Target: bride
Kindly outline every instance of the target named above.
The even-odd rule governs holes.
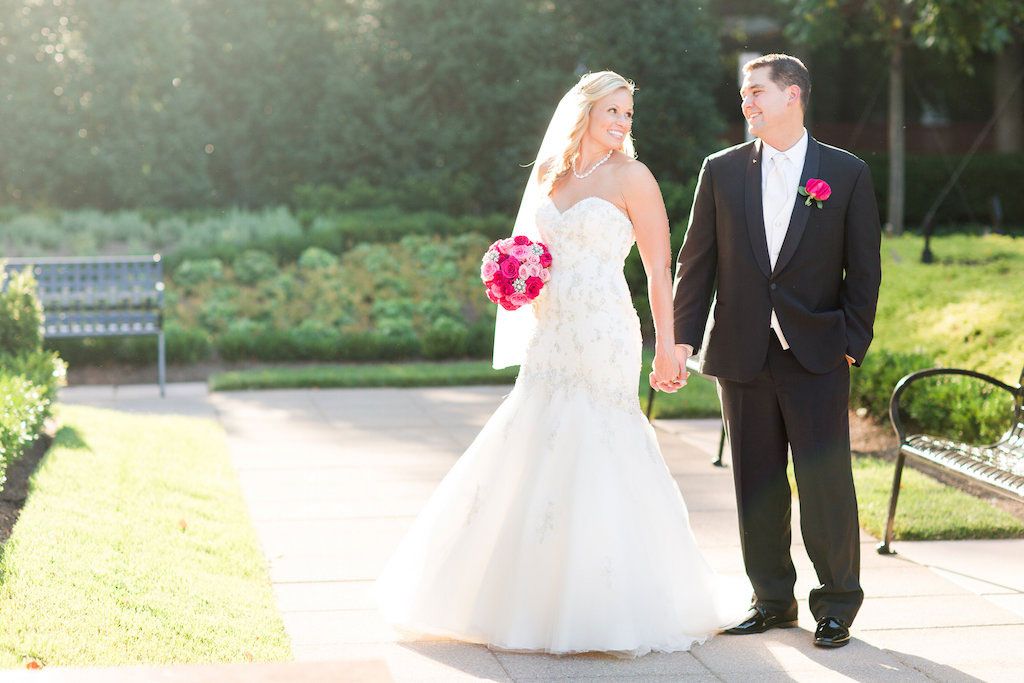
[[[405,630],[481,643],[497,649],[563,654],[598,650],[625,656],[684,650],[741,621],[749,609],[751,590],[747,580],[716,575],[698,551],[683,499],[661,455],[654,431],[640,410],[636,383],[642,362],[640,325],[623,274],[623,262],[635,239],[645,267],[656,334],[656,354],[648,381],[659,390],[680,386],[687,375],[674,356],[669,226],[659,187],[650,171],[635,159],[631,135],[634,85],[618,74],[605,71],[584,76],[561,100],[543,143],[513,231],[546,243],[552,256],[551,279],[533,304],[512,312],[498,310],[494,367],[522,364],[515,387],[437,488],[377,581],[375,595],[384,617]]]

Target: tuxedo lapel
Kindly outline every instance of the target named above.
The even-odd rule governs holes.
[[[750,156],[746,165],[745,182],[745,208],[747,229],[755,259],[765,277],[770,277],[771,270],[762,209],[761,167],[763,146],[758,142],[750,146]]]
[[[794,200],[795,204],[788,229],[779,254],[773,273],[781,272],[795,252],[806,226],[807,221],[813,206],[806,206],[804,197],[798,194]],[[809,138],[805,158],[805,162],[800,178],[799,187],[805,187],[809,179],[817,176],[820,158],[820,146],[814,138]]]

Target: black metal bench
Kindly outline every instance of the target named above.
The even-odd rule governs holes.
[[[890,401],[890,418],[899,439],[899,447],[884,539],[877,548],[880,554],[894,554],[890,547],[903,467],[907,457],[936,466],[957,476],[977,483],[987,490],[1017,500],[1024,500],[1024,374],[1024,369],[1017,387],[1013,387],[987,375],[968,370],[943,368],[937,368],[910,373],[897,383]],[[938,375],[959,375],[979,379],[1010,393],[1014,400],[1012,419],[1007,430],[999,440],[990,445],[978,446],[926,434],[906,435],[899,414],[899,401],[904,392],[914,381]]]
[[[724,467],[723,459],[723,455],[726,436],[724,418],[720,434],[720,440],[716,457],[712,462],[713,466]],[[652,387],[649,392],[648,400],[645,414],[648,420],[651,420],[652,411],[657,391]],[[687,360],[687,369],[690,373],[699,374],[699,363],[692,357]]]
[[[37,282],[37,293],[44,309],[44,338],[80,338],[102,336],[129,336],[156,335],[158,339],[158,379],[161,397],[165,395],[165,341],[163,329],[163,289],[161,256],[133,257],[57,258],[10,258],[5,261],[5,270],[17,272],[30,267]]]

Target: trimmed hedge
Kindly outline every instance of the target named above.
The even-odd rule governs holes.
[[[0,490],[6,478],[5,474],[8,464],[17,458],[37,437],[49,410],[50,403],[46,400],[42,389],[23,377],[0,374]]]
[[[1002,205],[1004,225],[1016,227],[1024,226],[1024,194],[1019,189],[1024,186],[1024,154],[1001,154],[990,153],[973,156],[958,182],[959,187],[954,187],[936,213],[935,223],[972,223],[989,224],[991,219],[990,198],[997,195]],[[915,230],[940,192],[963,159],[963,155],[908,155],[905,168],[906,186],[905,217],[908,228]],[[878,203],[883,215],[887,204],[889,171],[887,154],[871,152],[860,154],[870,168]]]
[[[901,419],[909,432],[925,432],[969,443],[993,443],[1010,427],[1013,414],[1013,401],[1009,394],[981,381],[964,377],[942,376],[919,380],[903,394]],[[850,407],[861,408],[877,420],[888,422],[890,398],[898,381],[911,372],[937,367],[937,363],[929,356],[921,353],[898,353],[872,348],[860,367],[851,372]]]
[[[34,278],[28,269],[9,279],[0,261],[0,289],[6,283],[6,290],[0,290],[0,489],[3,484],[7,465],[21,454],[26,447],[36,439],[55,399],[57,390],[63,383],[67,367],[55,353],[42,351],[42,309],[36,295]]]

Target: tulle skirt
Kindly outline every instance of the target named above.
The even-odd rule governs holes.
[[[743,619],[750,605],[751,589],[747,579],[716,574],[702,557],[690,528],[686,505],[661,455],[654,431],[638,407],[611,404],[585,389],[527,381],[520,381],[440,484],[394,553],[373,590],[383,616],[403,630],[487,644],[496,649],[564,654],[599,650],[625,656],[685,650]]]

